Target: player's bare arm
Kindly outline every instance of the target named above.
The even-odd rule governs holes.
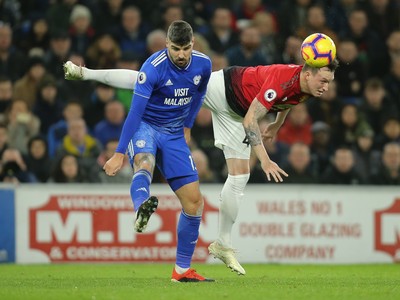
[[[286,110],[278,112],[276,117],[275,121],[269,124],[266,128],[262,134],[263,141],[264,140],[270,140],[274,139],[277,133],[284,122],[288,113],[289,113],[290,109],[286,109]]]
[[[289,175],[284,171],[274,162],[270,159],[264,146],[262,142],[261,133],[258,124],[258,120],[267,114],[268,110],[256,99],[254,99],[250,106],[248,111],[245,116],[243,122],[246,137],[244,142],[252,146],[253,149],[261,163],[262,168],[265,173],[267,177],[268,181],[270,181],[272,176],[275,182],[283,182],[282,175],[287,176]]]

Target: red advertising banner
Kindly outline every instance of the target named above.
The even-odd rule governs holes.
[[[174,262],[177,242],[176,230],[181,208],[179,201],[174,195],[156,195],[159,199],[159,207],[152,217],[145,233],[138,234],[134,231],[133,226],[135,217],[130,196],[85,194],[80,195],[72,194],[58,195],[50,196],[44,205],[29,209],[29,248],[41,251],[48,256],[51,262],[168,262]],[[208,257],[208,241],[204,241],[200,235],[194,255],[193,262],[205,262]],[[218,210],[205,202],[203,221],[207,213]]]

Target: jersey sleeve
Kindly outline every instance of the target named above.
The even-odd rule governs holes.
[[[116,152],[125,154],[128,145],[135,132],[137,131],[142,120],[142,117],[147,105],[149,99],[156,84],[158,79],[158,75],[154,68],[148,65],[144,64],[138,75],[136,84],[134,88],[134,92],[129,112],[124,123],[120,138],[119,143],[116,149]]]
[[[199,86],[198,91],[193,97],[193,99],[189,113],[185,120],[184,125],[184,127],[188,128],[192,128],[193,125],[195,121],[197,115],[200,109],[202,104],[203,104],[206,92],[211,73],[211,63],[209,60],[209,64],[205,67],[205,71],[203,73],[203,77],[201,81]]]
[[[259,92],[256,96],[257,100],[264,106],[269,110],[270,110],[273,105],[284,97],[284,93],[281,87],[281,83],[286,80],[281,80],[280,72],[278,71],[276,72],[272,71],[267,73],[263,84]]]

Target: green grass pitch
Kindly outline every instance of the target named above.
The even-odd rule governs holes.
[[[321,299],[325,300],[336,299],[359,299],[384,300],[400,299],[400,266],[395,264],[379,265],[344,265],[340,266],[326,265],[322,266],[312,265],[278,265],[260,264],[244,265],[248,275],[240,276],[233,273],[222,264],[212,265],[200,264],[194,266],[201,275],[216,279],[215,283],[170,283],[170,277],[173,265],[158,264],[56,264],[54,265],[0,265],[0,299],[4,300],[25,299],[31,300],[38,299],[87,299],[91,300],[104,299],[136,299],[141,300],[164,299],[208,299],[239,299],[243,300],[274,299]]]

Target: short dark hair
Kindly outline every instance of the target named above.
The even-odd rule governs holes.
[[[335,58],[331,63],[326,66],[331,72],[335,72],[335,71],[339,66],[339,61]],[[313,67],[305,63],[303,66],[303,70],[301,71],[310,71],[314,74],[321,68]]]
[[[167,37],[169,41],[180,46],[183,46],[188,44],[192,41],[193,37],[193,30],[189,23],[186,22],[182,20],[178,20],[171,23],[171,24],[168,29],[167,36]]]

